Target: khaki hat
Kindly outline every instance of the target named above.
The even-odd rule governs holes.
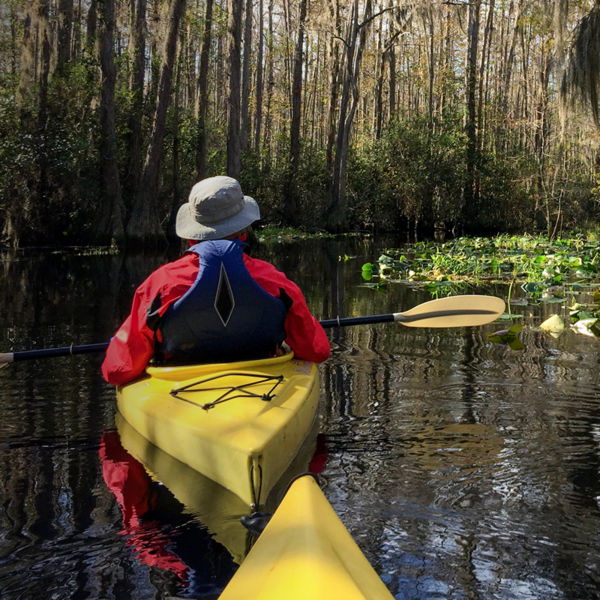
[[[194,240],[210,240],[221,239],[243,229],[260,218],[260,211],[256,202],[253,198],[243,195],[239,181],[227,176],[217,176],[202,180],[194,185],[189,195],[188,202],[179,208],[176,220],[176,233],[180,238]]]

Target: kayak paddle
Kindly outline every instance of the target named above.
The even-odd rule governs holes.
[[[404,312],[355,317],[336,318],[321,320],[320,324],[325,328],[339,327],[388,322],[396,322],[409,327],[422,327],[443,328],[477,326],[486,324],[493,321],[503,314],[505,307],[504,301],[497,297],[481,295],[462,295],[432,300],[416,306]],[[97,343],[84,345],[61,347],[4,353],[0,353],[0,367],[16,361],[40,358],[99,352],[106,350],[108,343]]]
[[[320,323],[324,328],[386,322],[397,322],[409,327],[425,327],[440,328],[478,326],[491,322],[504,313],[505,307],[504,301],[497,297],[481,295],[458,295],[429,301],[416,306],[405,312],[357,317],[340,318],[321,320]]]
[[[4,366],[15,361],[51,357],[65,356],[79,354],[100,352],[106,350],[109,342],[84,345],[60,347],[13,352],[11,353],[0,353],[0,367]]]

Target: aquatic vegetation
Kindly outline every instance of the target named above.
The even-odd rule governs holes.
[[[387,250],[378,260],[378,264],[370,266],[372,273],[388,279],[415,281],[466,281],[472,283],[500,281],[516,281],[540,284],[535,288],[530,286],[529,290],[533,292],[557,284],[570,277],[580,280],[588,279],[598,275],[600,258],[597,244],[579,235],[572,238],[549,241],[546,237],[525,235],[519,236],[501,235],[493,238],[459,238],[443,243],[429,241],[416,243],[402,248]]]
[[[565,327],[564,321],[559,315],[555,314],[550,317],[540,324],[539,328],[544,331],[548,332],[549,334],[554,336],[558,336],[564,331]]]
[[[527,235],[517,236],[502,235],[492,238],[459,238],[443,243],[437,243],[432,241],[420,242],[400,248],[386,250],[375,263],[366,263],[362,268],[363,278],[368,281],[376,277],[392,282],[403,281],[428,287],[427,283],[438,282],[464,283],[474,285],[485,283],[518,283],[528,296],[535,297],[564,285],[576,286],[600,279],[600,250],[596,242],[587,240],[582,236],[551,241],[544,237]]]
[[[522,305],[542,303],[561,305],[568,321],[583,333],[600,336],[600,323],[596,329],[596,322],[600,317],[600,247],[596,239],[578,234],[573,236],[551,240],[544,236],[524,235],[501,235],[494,237],[463,237],[444,242],[424,241],[386,250],[375,263],[367,263],[362,266],[362,276],[367,286],[379,289],[384,285],[400,283],[427,290],[434,296],[470,293],[475,288],[504,285],[509,308],[507,318],[517,318],[510,310],[511,305]]]
[[[293,227],[282,227],[268,226],[254,232],[261,243],[274,243],[288,242],[300,240],[320,238],[331,238],[335,237],[334,235],[323,231],[309,232]]]
[[[523,328],[523,325],[519,324],[515,324],[507,329],[501,330],[488,335],[488,339],[490,342],[504,344],[508,345],[512,350],[522,350],[524,346],[518,335]]]

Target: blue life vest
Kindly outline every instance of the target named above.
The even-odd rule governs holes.
[[[277,347],[285,338],[284,324],[287,311],[284,302],[268,293],[252,278],[243,261],[243,243],[237,240],[212,240],[199,243],[188,249],[199,256],[199,269],[196,280],[186,293],[168,308],[160,322],[159,327],[162,339],[157,348],[170,362],[218,362],[240,360],[273,356]]]

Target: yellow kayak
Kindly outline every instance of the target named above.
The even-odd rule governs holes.
[[[248,507],[239,497],[161,450],[152,444],[129,425],[118,412],[115,417],[116,426],[123,448],[132,456],[142,464],[151,478],[165,486],[185,508],[187,514],[193,514],[196,519],[210,531],[216,541],[227,549],[235,562],[240,564],[247,553],[250,541],[248,530],[240,523],[240,517],[248,512]]]
[[[332,508],[312,476],[303,476],[294,481],[280,505],[244,561],[221,595],[219,600],[327,600],[337,598],[348,600],[392,600],[393,596],[372,567]]]
[[[216,541],[225,547],[237,564],[241,564],[250,547],[252,537],[240,521],[241,516],[248,514],[248,506],[236,495],[164,452],[141,435],[117,412],[115,416],[115,422],[122,446],[133,457],[141,463],[151,478],[165,486],[185,508],[186,513],[191,514],[210,531]],[[316,430],[314,426],[294,460],[270,494],[265,511],[273,510],[285,492],[290,480],[305,472],[316,447]]]
[[[248,506],[255,508],[262,503],[296,455],[308,433],[315,417],[319,396],[318,368],[314,363],[297,360],[290,353],[281,357],[243,362],[167,367],[147,367],[146,377],[116,389],[118,410],[127,422],[145,438],[170,455],[234,493]]]

